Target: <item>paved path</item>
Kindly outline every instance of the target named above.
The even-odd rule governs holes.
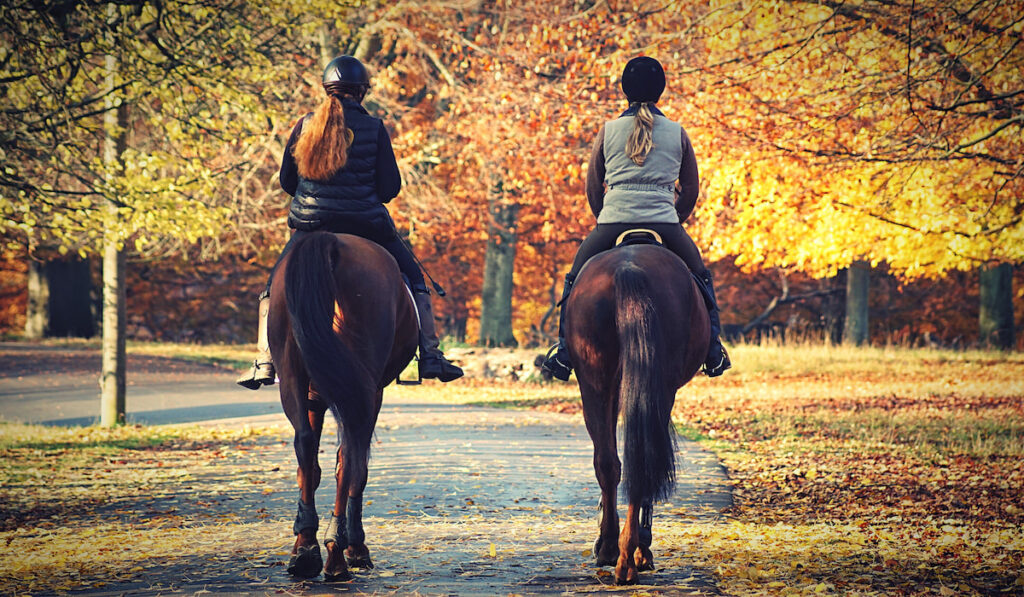
[[[152,575],[148,583],[109,584],[101,594],[160,594],[201,591],[318,594],[337,591],[379,594],[478,595],[513,594],[579,594],[642,590],[670,594],[714,594],[710,574],[675,564],[642,575],[644,586],[627,588],[610,587],[609,568],[595,569],[589,549],[596,535],[596,507],[599,494],[591,463],[592,448],[580,417],[548,413],[417,403],[403,387],[388,388],[373,447],[365,510],[367,541],[377,568],[358,572],[354,583],[330,585],[314,580],[297,583],[284,572],[280,553],[249,560],[247,567],[225,566],[216,574],[197,575],[187,557]],[[295,510],[294,457],[289,436],[268,436],[257,449],[228,455],[235,460],[224,478],[195,477],[185,492],[170,488],[108,505],[113,514],[172,511],[186,518],[199,507],[207,517],[220,513],[273,512],[266,529],[281,546],[290,545],[290,522]],[[239,410],[237,405],[216,403],[224,398],[246,397],[242,411],[274,410],[232,419],[207,420],[210,425],[282,425],[285,421],[272,388],[256,392],[222,389],[235,375],[192,370],[185,364],[149,363],[154,366],[188,369],[138,377],[131,394],[141,405],[135,419],[168,422],[176,415],[193,422],[200,413],[217,414],[219,408]],[[659,529],[715,517],[731,500],[725,475],[715,458],[691,442],[680,441],[678,486],[670,505],[659,506],[655,518],[655,562],[665,562],[673,547],[659,542]],[[75,404],[81,398],[62,383],[53,384],[51,371],[0,380],[0,415],[35,413],[35,420],[69,422],[83,416]],[[318,493],[318,508],[323,519],[333,498],[329,474],[334,459],[328,428],[321,456],[326,482]],[[208,486],[210,497],[196,504],[195,494]],[[266,485],[239,483],[239,479],[267,478]]]

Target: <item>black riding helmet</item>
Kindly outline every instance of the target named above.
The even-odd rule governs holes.
[[[369,86],[369,77],[367,69],[358,59],[348,55],[343,55],[335,58],[328,63],[323,74],[323,86],[328,95],[341,94],[351,95],[361,101]]]
[[[623,72],[621,80],[621,88],[630,103],[641,102],[657,102],[664,90],[666,85],[665,73],[661,65],[656,59],[644,56],[631,59],[627,64]]]

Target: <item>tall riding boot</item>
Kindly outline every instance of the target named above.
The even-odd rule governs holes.
[[[419,364],[419,373],[421,378],[429,378],[438,379],[443,382],[448,382],[464,376],[463,370],[446,359],[439,348],[439,341],[436,330],[429,291],[415,290],[413,294],[415,304],[419,315],[420,325],[419,345],[420,349]]]
[[[709,377],[721,376],[726,370],[731,368],[731,361],[720,339],[721,329],[719,314],[719,308],[717,304],[710,271],[706,270],[700,274],[693,274],[700,288],[709,313],[711,332],[708,355],[704,365],[704,372]]]
[[[568,381],[572,370],[572,366],[564,338],[563,328],[565,308],[564,304],[570,293],[576,277],[569,272],[565,277],[565,282],[561,298],[557,304],[560,310],[559,315],[558,341],[549,351],[541,367],[543,372],[563,381]]]
[[[275,383],[276,374],[269,347],[268,330],[269,297],[261,297],[259,304],[259,313],[257,347],[259,353],[250,370],[241,376],[236,382],[243,387],[254,390],[258,389],[263,385],[271,385]]]

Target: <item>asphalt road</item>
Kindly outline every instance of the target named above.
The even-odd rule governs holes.
[[[1,343],[0,351],[0,420],[51,425],[84,426],[97,422],[100,410],[100,355],[96,349],[51,347],[20,343]],[[215,366],[167,358],[129,355],[127,366],[126,416],[129,423],[156,424],[186,423],[278,413],[281,409],[277,392],[248,390],[234,384],[237,373]]]

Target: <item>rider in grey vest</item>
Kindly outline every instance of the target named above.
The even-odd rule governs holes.
[[[705,374],[711,377],[718,376],[731,367],[731,361],[720,340],[721,324],[710,272],[703,263],[699,250],[680,224],[688,218],[694,208],[699,189],[699,178],[694,150],[685,129],[664,116],[655,105],[665,88],[665,74],[659,62],[651,57],[637,57],[627,63],[620,83],[630,106],[616,119],[605,123],[593,145],[587,177],[586,190],[590,208],[597,218],[597,225],[582,243],[566,278],[560,305],[558,342],[549,352],[542,366],[544,373],[562,380],[568,380],[572,368],[562,330],[564,305],[577,275],[588,259],[601,252],[612,248],[616,239],[625,231],[636,228],[651,229],[660,236],[665,247],[683,259],[700,287],[709,311],[712,337],[704,367]]]

